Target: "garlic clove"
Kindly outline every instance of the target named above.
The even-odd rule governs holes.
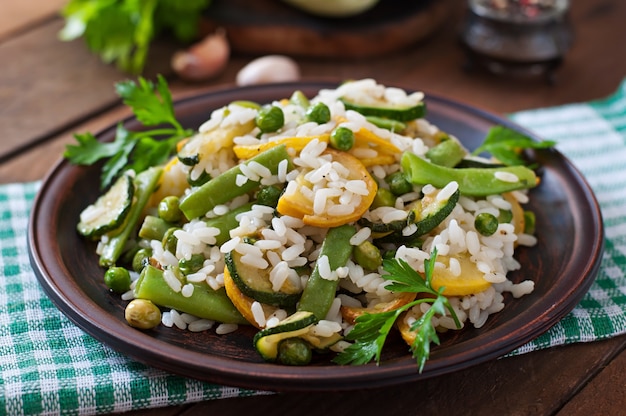
[[[239,71],[236,77],[236,82],[238,86],[242,86],[268,83],[279,82],[283,82],[296,81],[300,79],[300,69],[298,64],[292,58],[282,55],[268,55],[256,59],[250,62]]]
[[[174,71],[183,79],[189,81],[202,81],[210,79],[222,73],[226,67],[230,56],[230,47],[224,30],[217,30],[216,32],[207,36],[199,42],[191,46],[189,49],[176,52],[172,57],[171,64]]]

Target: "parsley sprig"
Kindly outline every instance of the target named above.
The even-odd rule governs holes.
[[[157,127],[143,131],[130,131],[120,123],[117,127],[114,142],[101,142],[91,133],[74,134],[78,144],[67,145],[63,156],[73,164],[84,165],[91,165],[101,160],[108,159],[103,166],[100,185],[102,189],[110,185],[119,174],[131,168],[138,173],[152,166],[164,163],[175,150],[177,142],[191,135],[193,131],[185,128],[177,121],[174,111],[173,101],[166,81],[162,76],[158,76],[156,84],[141,77],[136,82],[129,80],[116,83],[116,91],[126,105],[130,106],[137,120],[147,127]]]
[[[481,145],[472,152],[473,155],[477,155],[483,152],[488,152],[495,158],[502,163],[509,166],[520,165],[524,165],[525,161],[522,156],[523,149],[536,149],[549,148],[554,146],[556,142],[547,140],[541,141],[536,141],[529,137],[519,132],[503,126],[495,126],[490,128],[487,135]]]
[[[356,318],[356,326],[346,335],[346,340],[355,342],[335,357],[334,362],[341,364],[352,364],[356,365],[365,364],[373,360],[379,365],[383,347],[390,332],[399,316],[404,312],[422,303],[430,303],[432,307],[411,325],[410,330],[416,333],[415,340],[410,348],[421,372],[430,355],[431,342],[439,345],[440,341],[433,323],[433,318],[437,315],[443,315],[448,311],[454,320],[457,328],[463,327],[448,299],[443,295],[443,287],[436,291],[431,285],[431,283],[437,252],[435,248],[429,259],[424,262],[425,270],[424,278],[405,261],[401,259],[387,260],[383,261],[383,267],[387,274],[381,276],[387,280],[393,281],[387,287],[390,291],[420,293],[430,295],[415,300],[395,310],[378,313],[366,313]]]
[[[82,37],[91,51],[99,55],[102,61],[115,64],[123,71],[135,74],[141,73],[145,65],[151,43],[160,33],[169,32],[179,41],[188,42],[197,37],[201,15],[210,6],[211,0],[69,0],[62,9],[62,15],[65,19],[65,25],[59,34],[60,40],[69,41]]]

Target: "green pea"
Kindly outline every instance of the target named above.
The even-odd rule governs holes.
[[[385,179],[389,186],[390,191],[395,195],[399,196],[410,192],[413,190],[413,186],[402,171],[398,171],[387,176]]]
[[[148,263],[149,265],[149,260],[152,254],[152,250],[147,248],[142,248],[137,251],[134,256],[132,262],[132,267],[135,272],[139,273]]]
[[[130,326],[141,329],[150,329],[159,325],[161,321],[161,311],[154,303],[149,300],[143,299],[134,299],[125,307],[125,318]]]
[[[375,196],[371,206],[372,209],[378,208],[384,206],[395,206],[396,200],[396,196],[389,189],[385,188],[378,188]]]
[[[474,225],[476,229],[481,235],[488,236],[493,235],[497,230],[499,222],[497,217],[489,213],[484,212],[479,214],[475,218]]]
[[[274,132],[280,129],[284,124],[284,114],[281,108],[274,106],[270,106],[268,107],[264,107],[259,110],[255,120],[257,126],[261,131],[263,133],[267,133]]]
[[[324,124],[330,121],[331,115],[329,107],[325,103],[319,102],[307,108],[306,115],[308,120],[320,124]]]
[[[383,258],[379,249],[370,241],[366,240],[357,246],[353,249],[353,255],[356,262],[366,270],[377,270],[382,263]]]
[[[179,222],[183,216],[182,212],[180,209],[180,202],[178,196],[167,196],[160,201],[157,208],[158,210],[158,216],[164,220],[173,223]]]
[[[332,131],[330,137],[330,143],[332,147],[338,150],[344,151],[348,151],[353,147],[355,140],[353,131],[346,127],[338,127]]]
[[[197,253],[191,255],[190,259],[180,259],[178,265],[181,272],[186,275],[197,272],[199,270],[203,267],[205,258],[201,253]]]
[[[131,282],[130,274],[128,270],[122,267],[114,266],[107,269],[104,276],[104,283],[109,289],[115,293],[123,293],[129,290]]]
[[[312,348],[306,341],[300,338],[295,337],[293,338],[288,338],[280,342],[278,346],[278,352],[277,361],[284,365],[295,365],[300,366],[309,364],[312,358]]]
[[[264,186],[259,189],[257,196],[257,204],[275,208],[282,193],[282,188],[275,186]]]

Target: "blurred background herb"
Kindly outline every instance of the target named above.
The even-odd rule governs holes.
[[[151,43],[159,34],[168,33],[181,42],[190,42],[198,36],[199,21],[203,12],[210,5],[211,0],[69,0],[61,12],[66,22],[59,35],[62,40],[69,41],[83,37],[90,50],[98,55],[105,63],[113,63],[123,71],[133,74],[141,74],[145,65]]]

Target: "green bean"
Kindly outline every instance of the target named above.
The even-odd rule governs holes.
[[[167,230],[171,228],[174,225],[170,223],[159,217],[151,215],[147,215],[144,220],[138,232],[138,237],[149,240],[161,240],[165,234]]]
[[[322,277],[320,273],[318,261],[304,289],[299,303],[297,309],[300,311],[306,311],[311,312],[319,319],[325,319],[327,313],[336,295],[338,280],[329,280]],[[350,238],[357,232],[353,226],[347,224],[341,226],[329,229],[321,247],[318,259],[325,256],[327,257],[329,262],[331,271],[335,271],[338,268],[346,265],[352,253],[353,246],[350,243]]]
[[[402,155],[401,164],[404,172],[412,183],[422,185],[430,184],[437,188],[442,188],[452,181],[456,181],[462,194],[473,196],[484,196],[503,193],[519,189],[533,188],[538,182],[535,173],[530,169],[524,166],[509,166],[493,168],[467,168],[457,169],[436,165],[412,153],[406,152]],[[518,179],[513,182],[498,179],[498,173],[515,175]]]
[[[185,297],[179,292],[172,290],[163,277],[163,272],[155,267],[148,265],[142,272],[134,290],[135,298],[146,299],[160,306],[191,314],[200,318],[218,321],[224,323],[247,324],[247,320],[238,312],[226,294],[225,289],[214,290],[204,283],[193,283],[194,289],[191,297]]]
[[[270,107],[265,107],[259,110],[255,120],[257,126],[262,133],[267,133],[274,132],[280,129],[284,124],[284,114],[281,108],[277,106],[268,106]]]
[[[276,208],[279,199],[282,193],[283,189],[276,186],[273,185],[269,186],[262,186],[257,194],[257,204]]]
[[[355,261],[366,270],[377,270],[382,264],[382,256],[380,250],[371,242],[367,240],[354,247],[353,254]]]
[[[122,226],[103,246],[99,261],[99,264],[104,267],[109,267],[114,265],[122,253],[131,235],[136,228],[144,208],[152,194],[158,185],[158,181],[163,171],[162,167],[152,167],[138,174],[133,181],[135,185],[135,200],[132,205],[129,213]]]
[[[314,105],[308,107],[306,111],[306,115],[308,120],[319,124],[324,124],[330,121],[331,115],[329,107],[325,103],[319,102]]]
[[[260,186],[260,182],[249,179],[244,184],[238,184],[237,176],[242,175],[240,166],[237,165],[194,190],[182,199],[180,203],[180,208],[187,219],[193,219],[204,215],[217,205],[225,203],[236,197],[252,191],[256,189]],[[262,165],[269,169],[273,175],[277,173],[279,163],[284,160],[290,161],[285,145],[279,145],[265,151],[250,159],[244,164],[248,164],[254,161]]]
[[[350,150],[353,147],[355,140],[353,131],[346,127],[338,127],[332,131],[330,137],[330,145],[337,150],[346,151]]]
[[[455,166],[467,155],[467,151],[458,141],[451,137],[447,136],[441,142],[429,149],[426,153],[426,157],[433,163],[440,166],[450,167],[451,168]]]
[[[221,245],[230,239],[230,235],[229,234],[230,230],[237,227],[239,223],[236,218],[238,214],[249,211],[254,203],[247,203],[220,216],[209,219],[205,221],[207,227],[213,227],[219,229],[219,233],[216,237],[216,245]]]
[[[393,132],[398,132],[402,131],[406,128],[406,124],[400,121],[376,116],[365,116],[366,120],[371,123],[378,127],[383,128],[389,130]]]
[[[293,104],[297,105],[305,109],[309,107],[310,103],[309,100],[303,92],[299,90],[295,90],[292,94],[289,101]]]
[[[389,189],[378,187],[377,191],[371,206],[371,209],[373,209],[385,206],[390,207],[395,206],[396,201],[396,197]]]
[[[162,199],[159,203],[157,209],[159,217],[168,222],[173,223],[179,222],[182,218],[182,213],[179,207],[180,202],[178,197],[173,195],[169,195]]]

